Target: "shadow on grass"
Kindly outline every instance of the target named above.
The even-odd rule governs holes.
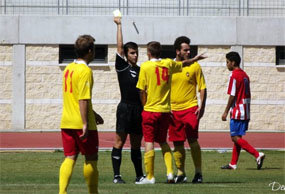
[[[245,182],[233,181],[227,181],[229,182],[223,181],[225,182],[222,181],[220,182],[203,182],[203,184],[240,184]]]
[[[283,168],[262,168],[259,170],[257,171],[268,170],[279,170]],[[246,170],[257,170],[257,168],[246,168]]]
[[[226,182],[227,181],[223,181],[219,182],[211,182],[195,183],[190,182],[182,183],[176,183],[178,184],[173,183],[159,182],[155,182],[161,184],[176,185],[186,185],[184,184],[188,185],[186,184],[196,185],[211,184],[240,184],[245,182],[234,181],[230,181]]]

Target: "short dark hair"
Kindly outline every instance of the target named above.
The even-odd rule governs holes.
[[[183,43],[190,44],[191,40],[187,37],[185,36],[181,36],[177,38],[176,39],[174,43],[174,49],[177,50],[181,50],[181,44]]]
[[[86,55],[88,54],[89,50],[94,51],[94,43],[95,39],[90,35],[82,35],[78,37],[75,43],[74,49],[75,47],[75,52],[78,58],[82,58]]]
[[[147,46],[147,50],[151,55],[153,57],[159,58],[161,53],[161,44],[159,42],[155,41],[152,41],[148,43]]]
[[[226,59],[228,59],[230,61],[234,61],[235,62],[235,66],[239,66],[238,67],[240,66],[241,58],[238,52],[230,51],[232,52],[227,53],[226,55]]]
[[[132,42],[127,42],[126,45],[125,43],[123,47],[125,56],[127,57],[128,50],[131,49],[138,50],[138,45],[136,43]]]

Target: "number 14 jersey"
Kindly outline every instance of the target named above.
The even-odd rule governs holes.
[[[144,107],[144,111],[155,112],[159,112],[163,113],[170,112],[170,93],[172,74],[178,72],[182,72],[182,62],[176,62],[170,59],[164,59],[160,60],[156,59],[151,60],[146,62],[141,65],[138,83],[136,87],[147,92],[147,101]]]

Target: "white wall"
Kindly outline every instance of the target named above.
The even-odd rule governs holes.
[[[150,41],[154,40],[159,41],[163,44],[168,45],[172,45],[175,38],[181,35],[188,35],[192,40],[192,44],[197,45],[277,45],[285,45],[285,17],[191,17],[135,17],[127,16],[123,18],[123,26],[124,40],[127,41],[133,40],[139,44],[145,44]],[[90,34],[94,36],[97,44],[115,44],[116,32],[116,27],[111,16],[0,16],[0,44],[73,44],[79,34]],[[140,33],[137,34],[132,24],[134,20]]]

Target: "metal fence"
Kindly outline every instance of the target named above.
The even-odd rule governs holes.
[[[112,15],[112,11],[115,9],[120,9],[123,15],[148,16],[285,16],[285,0],[0,0],[0,14],[3,15]]]

